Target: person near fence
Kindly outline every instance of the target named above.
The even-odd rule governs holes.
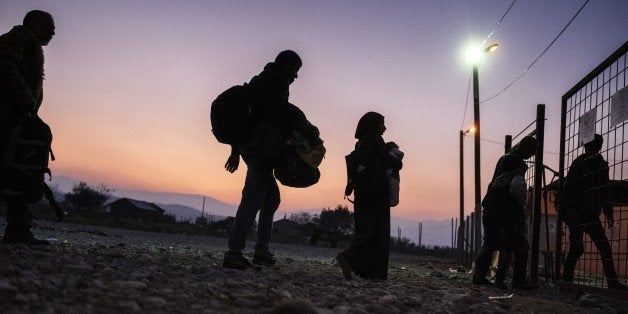
[[[526,191],[526,184],[523,176],[528,168],[524,160],[533,156],[538,148],[537,140],[531,136],[526,136],[508,153],[502,156],[497,162],[492,180],[488,188],[487,193],[482,202],[483,208],[482,219],[484,230],[483,244],[477,255],[472,283],[479,285],[491,285],[492,283],[486,278],[494,252],[499,250],[499,260],[494,285],[499,288],[507,289],[505,282],[511,255],[514,254],[513,267],[513,277],[512,288],[528,290],[535,288],[526,281],[526,268],[529,247],[526,236],[526,226],[524,210]]]
[[[562,279],[566,282],[573,282],[576,264],[584,251],[583,234],[587,234],[596,246],[602,258],[602,263],[609,289],[627,290],[627,287],[619,282],[613,263],[611,248],[600,219],[601,211],[605,215],[609,229],[614,226],[613,208],[611,204],[608,162],[599,154],[603,144],[603,136],[595,134],[594,139],[584,145],[585,152],[573,161],[566,176],[561,198],[560,217],[567,225],[569,229],[569,250],[565,260]]]
[[[14,27],[7,33],[0,36],[0,143],[4,143],[8,140],[9,132],[14,124],[25,114],[36,115],[42,103],[43,97],[44,63],[44,56],[42,46],[47,46],[50,41],[55,34],[55,25],[52,15],[43,11],[35,10],[27,13],[23,20],[23,24]],[[50,244],[45,240],[36,239],[31,231],[32,223],[32,213],[29,202],[12,200],[7,202],[7,224],[2,242],[7,243],[18,243],[30,245],[41,245]],[[2,156],[4,152],[0,152]]]
[[[250,142],[233,147],[224,168],[230,172],[237,171],[240,155],[248,167],[241,200],[228,238],[228,249],[223,260],[223,267],[243,270],[253,266],[243,254],[247,237],[255,221],[255,216],[259,213],[256,243],[252,262],[259,265],[273,266],[277,261],[269,250],[269,245],[274,214],[280,203],[279,189],[272,170],[280,159],[287,134],[294,129],[299,131],[313,146],[322,145],[318,129],[307,121],[302,114],[295,112],[295,107],[288,102],[289,86],[298,77],[297,73],[302,65],[302,61],[298,54],[290,50],[279,52],[274,62],[268,63],[260,74],[251,79],[249,86],[253,90],[254,98],[251,115],[256,117],[254,137]]]
[[[354,194],[354,238],[349,248],[338,254],[336,258],[345,279],[352,279],[352,272],[363,278],[376,279],[387,279],[390,239],[390,181],[386,173],[386,169],[397,171],[402,168],[402,160],[390,154],[390,148],[384,141],[382,136],[386,129],[384,122],[384,116],[375,112],[369,112],[362,116],[358,123],[355,134],[357,141],[354,151],[350,154],[352,162],[347,162],[348,168],[356,168],[347,172],[353,173],[345,190],[346,195]]]

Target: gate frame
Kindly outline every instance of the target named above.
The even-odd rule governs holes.
[[[560,211],[562,205],[561,198],[563,187],[565,167],[565,150],[566,128],[567,101],[596,77],[607,69],[611,65],[628,52],[628,41],[627,41],[583,78],[562,96],[561,107],[560,145],[559,156],[559,186],[557,198],[557,211]],[[563,224],[561,219],[557,219],[556,242],[556,253],[557,253],[554,273],[560,286],[573,289],[581,285],[565,283],[560,279],[562,275],[561,268],[563,262],[562,243],[562,232]],[[577,290],[584,290],[588,291],[592,287],[583,287]],[[595,291],[602,290],[610,290],[599,288]],[[625,293],[620,294],[625,297]],[[616,295],[618,293],[611,293]]]

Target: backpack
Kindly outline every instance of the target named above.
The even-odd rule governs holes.
[[[251,140],[255,129],[251,126],[252,100],[250,89],[246,82],[242,85],[233,86],[223,92],[212,102],[210,116],[212,131],[215,137],[220,143],[232,145],[237,145]]]
[[[274,168],[274,176],[279,180],[282,185],[291,187],[302,188],[308,187],[317,183],[320,178],[320,171],[318,167],[324,156],[325,152],[324,146],[321,151],[313,149],[298,131],[293,130],[291,139],[284,145],[284,151],[278,163]]]
[[[515,175],[515,171],[506,171],[494,179],[492,181],[489,185],[487,192],[481,203],[485,211],[492,212],[500,212],[506,211],[512,207],[516,202],[514,198],[510,193],[510,185]]]
[[[49,157],[54,160],[51,148],[52,134],[48,125],[36,116],[22,116],[3,138],[0,148],[0,199],[9,202],[19,202],[34,203],[40,200],[45,195],[61,222],[63,213],[58,206],[49,187],[45,182],[45,174],[52,174],[48,167]]]

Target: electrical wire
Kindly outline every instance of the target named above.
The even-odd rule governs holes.
[[[469,102],[469,95],[470,91],[471,81],[472,74],[470,74],[468,84],[467,95],[465,103],[465,107],[461,125],[460,130],[464,130],[464,124],[466,116],[466,114]]]
[[[489,34],[479,46],[479,47],[483,47],[488,40],[498,28],[505,17],[509,12],[516,2],[516,0],[513,0],[513,1],[506,11],[495,26]]]
[[[486,138],[482,138],[481,136],[480,140],[487,142],[504,146],[505,144],[505,143],[493,140]],[[559,155],[559,153],[548,151],[543,151],[544,153],[549,154],[555,155]]]
[[[529,69],[543,56],[563,33],[571,24],[574,20],[589,2],[591,0],[586,0],[586,1],[575,14],[567,24],[542,52],[538,57],[511,82],[508,84],[500,91],[494,95],[484,100],[480,101],[480,103],[484,103],[489,101],[495,98],[501,94],[505,91],[526,74]]]

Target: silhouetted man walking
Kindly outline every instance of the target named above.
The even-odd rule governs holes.
[[[299,131],[313,147],[321,143],[318,129],[306,120],[300,110],[288,102],[289,85],[298,77],[297,73],[302,64],[300,57],[293,51],[288,50],[280,52],[274,62],[268,63],[260,74],[252,79],[248,85],[254,97],[251,114],[251,122],[256,130],[252,141],[237,146],[233,145],[231,154],[224,167],[230,172],[237,170],[240,154],[248,167],[241,200],[229,236],[228,244],[229,250],[224,254],[223,267],[238,269],[244,269],[253,266],[243,255],[246,239],[254,223],[258,211],[259,213],[257,240],[252,263],[263,265],[274,265],[276,261],[268,246],[271,235],[274,214],[280,203],[279,189],[273,174],[273,169],[280,160],[288,133],[292,130]]]
[[[2,144],[6,141],[11,128],[22,115],[36,115],[43,100],[44,56],[42,46],[46,46],[55,34],[55,27],[53,17],[47,12],[36,10],[27,13],[23,20],[23,25],[16,26],[7,33],[0,36],[0,132]],[[7,225],[2,242],[8,243],[21,243],[29,245],[38,244],[48,244],[48,241],[36,239],[30,230],[32,223],[32,213],[28,202],[22,201],[7,201]],[[0,152],[3,156],[5,152]]]
[[[583,234],[587,233],[595,244],[602,258],[602,262],[609,289],[627,290],[627,287],[619,283],[612,259],[611,247],[607,238],[600,220],[602,210],[607,219],[608,227],[612,228],[614,223],[613,212],[610,199],[610,185],[608,164],[600,154],[603,143],[603,137],[595,133],[594,140],[584,145],[585,152],[573,161],[566,176],[563,191],[561,211],[561,217],[569,227],[569,251],[566,257],[563,272],[563,281],[573,282],[575,267],[579,258],[584,252]]]
[[[526,136],[509,153],[502,156],[497,163],[492,180],[482,204],[483,210],[482,220],[485,234],[483,244],[478,253],[472,283],[479,285],[488,285],[492,284],[486,279],[493,253],[497,250],[501,251],[495,281],[495,286],[502,289],[506,288],[505,279],[510,261],[510,253],[514,254],[513,269],[513,288],[528,290],[535,287],[528,284],[526,280],[526,268],[529,247],[526,237],[526,227],[524,210],[526,187],[523,176],[528,168],[524,161],[534,155],[538,146],[537,141],[534,137]]]

